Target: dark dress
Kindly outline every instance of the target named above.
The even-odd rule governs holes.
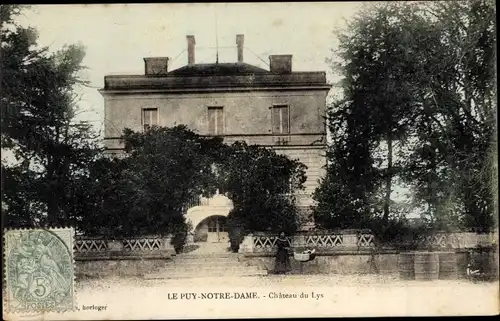
[[[291,270],[291,266],[289,256],[288,247],[289,249],[289,244],[287,239],[284,239],[278,238],[276,242],[276,244],[278,248],[276,255],[275,266],[275,273],[280,274],[286,273],[287,272]]]

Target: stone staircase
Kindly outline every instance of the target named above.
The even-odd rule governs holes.
[[[160,268],[157,272],[144,275],[144,279],[176,279],[181,278],[224,277],[259,276],[268,274],[266,269],[251,265],[241,259],[238,253],[215,253],[211,254],[180,254],[172,258],[172,260],[167,266]]]

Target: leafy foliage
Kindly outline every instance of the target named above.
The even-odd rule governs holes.
[[[14,18],[23,7],[2,5],[0,10],[2,21],[0,36],[2,56],[0,60],[2,73],[1,83],[2,93],[1,105],[2,115],[2,148],[10,150],[15,158],[15,164],[2,164],[2,171],[4,182],[3,205],[5,209],[5,224],[10,227],[25,227],[49,225],[65,225],[73,223],[80,210],[79,204],[74,203],[74,196],[79,193],[80,181],[86,178],[88,165],[99,152],[96,143],[96,137],[87,123],[73,121],[77,96],[73,89],[79,84],[84,84],[79,77],[84,51],[82,47],[71,45],[50,55],[47,48],[38,48],[36,30],[17,25]]]
[[[217,157],[217,148],[221,145],[219,139],[201,137],[183,126],[177,126],[171,128],[153,127],[145,132],[135,132],[128,129],[124,130],[125,154],[122,159],[102,159],[94,164],[92,172],[91,190],[95,191],[91,198],[99,201],[96,207],[85,216],[81,225],[87,234],[110,235],[117,237],[128,237],[144,235],[164,235],[172,233],[179,250],[187,233],[184,215],[188,201],[202,194],[209,195],[215,191],[214,178],[211,171],[211,165]]]
[[[433,228],[479,227],[486,231],[492,226],[493,196],[491,186],[492,156],[496,140],[492,142],[496,115],[494,65],[495,25],[494,6],[490,1],[473,0],[457,2],[442,2],[403,4],[397,3],[368,5],[369,9],[362,11],[339,36],[340,46],[336,55],[340,62],[334,66],[345,76],[341,83],[344,97],[333,105],[328,114],[333,141],[328,155],[329,163],[326,177],[314,196],[319,203],[314,212],[317,222],[326,227],[354,227],[366,225],[366,220],[377,220],[382,206],[382,220],[388,229],[394,207],[391,197],[393,181],[399,179],[410,185],[414,192],[415,203],[426,203],[425,214]],[[396,147],[405,151],[402,156],[395,152]]]
[[[94,201],[81,218],[79,225],[87,235],[106,235],[116,237],[129,237],[148,234],[174,234],[174,241],[179,251],[185,239],[187,233],[185,218],[188,203],[194,198],[203,195],[210,198],[218,188],[233,201],[234,209],[229,218],[240,222],[239,226],[245,231],[280,230],[294,231],[297,227],[297,211],[293,196],[286,194],[291,190],[300,189],[305,179],[304,165],[266,148],[238,143],[228,146],[223,144],[220,138],[205,138],[191,131],[184,126],[177,126],[172,128],[152,127],[144,132],[135,132],[128,129],[124,131],[125,154],[123,158],[108,159],[102,158],[92,164],[87,184],[89,193],[88,197]]]
[[[295,160],[291,160],[286,156],[277,154],[274,150],[256,146],[250,146],[241,142],[237,142],[232,145],[229,153],[221,164],[221,182],[222,190],[227,192],[228,197],[233,201],[234,209],[229,215],[229,220],[235,220],[247,231],[270,231],[275,232],[283,230],[289,232],[295,231],[298,226],[299,215],[293,192],[302,189],[306,179],[305,172],[305,165]]]
[[[490,174],[495,169],[491,167],[492,144],[497,145],[494,133],[496,122],[494,59],[494,47],[496,42],[494,5],[488,1],[466,1],[462,2],[435,3],[425,8],[429,19],[438,31],[439,38],[430,46],[424,47],[430,72],[421,74],[422,88],[421,111],[416,119],[415,134],[419,141],[412,154],[404,164],[408,169],[404,175],[415,185],[416,197],[427,202],[433,224],[444,227],[456,220],[463,227],[487,230],[493,226],[493,197]],[[458,218],[456,212],[462,213]]]
[[[228,233],[229,238],[230,242],[230,247],[232,252],[238,252],[240,245],[243,240],[246,233],[244,225],[244,216],[240,215],[229,215],[227,219]]]
[[[335,140],[326,156],[332,159],[336,160],[328,164],[326,175],[322,180],[320,185],[314,193],[313,197],[318,203],[313,212],[316,223],[320,226],[327,229],[344,228],[363,228],[369,218],[372,211],[371,206],[371,200],[376,190],[379,173],[372,163],[371,157],[369,153],[369,147],[363,142],[357,143],[355,139],[350,140],[348,136],[342,136]]]

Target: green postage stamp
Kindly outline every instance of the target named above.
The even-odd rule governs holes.
[[[74,310],[75,304],[74,281],[74,259],[73,254],[74,230],[70,228],[55,228],[53,229],[40,229],[8,230],[4,232],[5,244],[4,250],[5,268],[5,285],[6,297],[4,303],[8,312],[30,313],[35,312],[60,312]]]

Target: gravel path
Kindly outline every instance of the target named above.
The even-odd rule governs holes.
[[[440,280],[431,282],[409,281],[400,280],[397,274],[379,275],[373,275],[361,274],[359,275],[272,275],[257,277],[205,277],[186,279],[162,279],[148,280],[138,277],[134,277],[122,278],[118,277],[98,279],[99,278],[80,280],[77,284],[77,290],[81,289],[85,290],[115,287],[141,287],[141,288],[177,286],[183,287],[194,286],[226,286],[256,288],[279,286],[325,286],[329,287],[336,286],[351,286],[356,287],[363,286],[393,286],[397,287],[414,286],[445,286],[454,285],[478,287],[479,286],[487,286],[492,283],[487,283],[475,284],[465,280],[448,281]]]

